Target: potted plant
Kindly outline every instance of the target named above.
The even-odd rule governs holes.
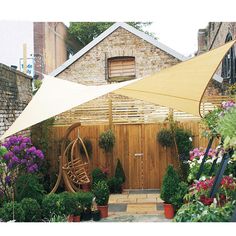
[[[73,222],[80,222],[81,219],[82,207],[80,203],[77,203],[76,206],[75,210],[74,208],[73,216],[74,214],[73,218]]]
[[[174,169],[172,165],[169,165],[164,176],[161,189],[161,194],[160,196],[161,198],[164,202],[164,209],[165,217],[169,219],[172,219],[174,216],[174,207],[172,204],[171,199],[175,194],[179,185],[180,179],[179,181],[179,177],[177,173]]]
[[[169,129],[162,129],[157,135],[157,140],[160,144],[162,146],[166,148],[166,147],[170,147],[173,146],[174,142],[173,138],[173,134],[171,130]]]
[[[106,152],[111,152],[114,146],[115,142],[115,137],[111,129],[102,133],[101,134],[99,137],[99,147],[103,149]]]
[[[123,191],[124,185],[126,179],[124,170],[121,163],[119,159],[117,159],[117,163],[115,171],[115,176],[118,180],[119,178],[122,184],[121,187],[121,192]]]
[[[122,193],[122,183],[120,178],[114,177],[110,177],[112,178],[109,178],[107,182],[109,189],[110,193]]]
[[[96,198],[97,207],[101,214],[101,218],[104,218],[108,217],[108,208],[109,192],[110,194],[109,189],[107,184],[106,181],[99,181],[99,182],[95,184],[93,188],[93,192]]]
[[[94,196],[92,204],[92,209],[91,207],[92,211],[92,215],[93,221],[99,221],[101,217],[100,216],[100,212],[97,208],[96,199]]]

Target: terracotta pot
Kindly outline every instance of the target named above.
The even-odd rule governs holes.
[[[90,183],[85,183],[87,184],[82,184],[82,190],[85,192],[89,192],[90,190]]]
[[[106,206],[97,206],[97,208],[100,212],[100,216],[101,218],[105,218],[108,217],[108,205],[104,205]]]
[[[69,222],[73,222],[74,216],[73,215],[69,215],[67,218],[68,223]]]
[[[174,218],[174,212],[175,214],[174,208],[172,204],[164,203],[163,202],[164,208],[164,212],[165,216],[167,219],[171,219]]]
[[[80,222],[80,216],[74,216],[73,221],[74,222]]]

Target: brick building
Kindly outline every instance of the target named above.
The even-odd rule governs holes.
[[[200,29],[198,33],[198,50],[197,54],[200,54],[220,46],[231,40],[236,38],[236,22],[209,22],[207,27],[204,29]],[[236,82],[236,59],[235,55],[236,51],[236,46],[234,45],[229,51],[223,60],[216,73],[220,76],[222,77],[221,83],[221,91],[223,92],[225,88],[225,86],[233,84]]]
[[[0,135],[2,135],[10,126],[21,113],[30,101],[32,97],[32,78],[21,72],[5,65],[0,63],[0,120]]]
[[[75,54],[78,50],[78,43],[73,39],[68,37],[68,29],[64,23],[60,22],[33,22],[34,47],[35,69],[35,74],[42,78],[42,73],[48,74],[56,68],[67,60],[71,55]]]
[[[63,64],[51,73],[52,76],[56,76],[83,84],[89,84],[98,85],[116,81],[120,81],[147,76],[160,70],[176,64],[185,59],[185,57],[163,44],[162,44],[148,35],[140,31],[125,23],[116,23],[108,29]]]

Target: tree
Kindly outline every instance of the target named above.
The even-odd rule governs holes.
[[[69,37],[71,36],[76,38],[77,39],[80,46],[80,49],[87,45],[89,43],[112,25],[115,22],[70,22],[69,31]],[[152,24],[152,22],[126,22],[137,29],[146,33],[154,37],[154,34],[143,30],[143,28]]]

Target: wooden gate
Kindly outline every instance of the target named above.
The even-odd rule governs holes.
[[[158,123],[156,124],[116,124],[111,127],[115,135],[116,139],[115,147],[114,147],[112,155],[106,155],[101,148],[99,148],[98,143],[99,135],[104,131],[109,129],[109,125],[89,125],[80,127],[80,135],[82,138],[86,137],[91,140],[93,148],[93,152],[91,160],[92,168],[99,167],[108,167],[109,163],[111,164],[111,171],[113,176],[117,160],[120,159],[126,175],[126,179],[125,188],[138,189],[153,189],[160,188],[163,176],[168,165],[170,164],[177,165],[177,158],[174,148],[164,148],[160,146],[156,139],[157,134],[163,126],[167,126],[169,124]],[[67,127],[68,126],[56,126],[52,128],[53,132],[53,142],[49,153],[51,165],[56,167],[59,154],[58,151],[59,141],[63,136]],[[206,147],[207,143],[207,140],[201,137],[200,133],[199,122],[187,122],[180,125],[192,131],[193,137],[194,147]],[[74,132],[70,138],[76,138],[78,132]]]

